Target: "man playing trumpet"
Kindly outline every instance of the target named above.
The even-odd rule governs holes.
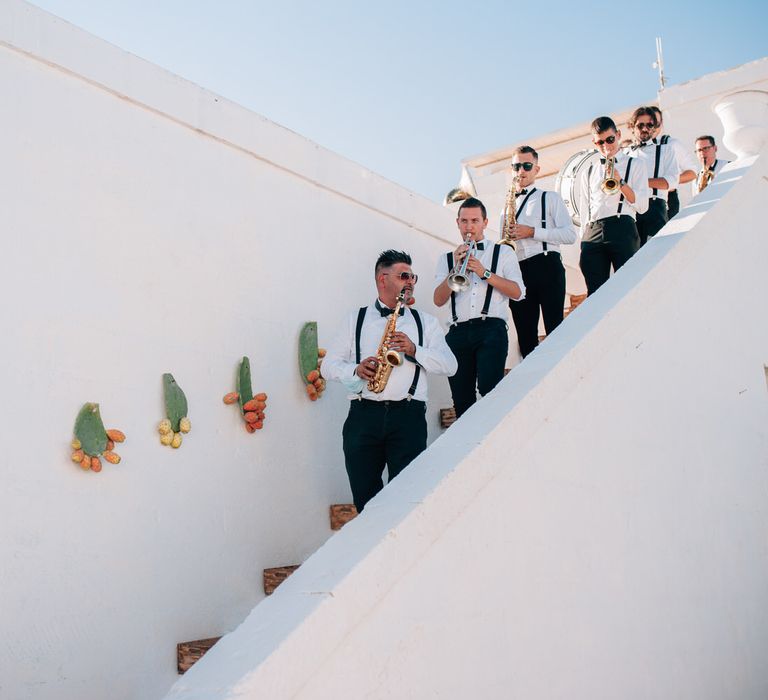
[[[435,276],[434,304],[440,308],[450,300],[452,321],[446,339],[458,362],[458,370],[449,380],[457,419],[476,401],[478,391],[482,396],[490,392],[503,377],[508,348],[507,320],[507,299],[524,299],[525,287],[516,256],[509,246],[496,245],[485,240],[484,233],[488,223],[486,208],[479,199],[470,198],[463,201],[458,211],[457,224],[463,243],[439,259]],[[469,252],[469,243],[473,244],[473,252]]]
[[[538,153],[530,146],[521,146],[516,149],[511,166],[514,172],[513,185],[516,192],[515,223],[509,226],[526,291],[524,299],[509,303],[518,338],[519,347],[523,359],[538,346],[539,319],[542,315],[546,333],[551,333],[563,320],[566,285],[565,271],[560,254],[560,245],[575,243],[576,232],[563,200],[557,192],[541,190],[534,185],[539,172]],[[502,213],[501,230],[504,231],[504,213]]]
[[[648,174],[644,161],[622,154],[619,149],[621,134],[611,117],[603,116],[595,119],[591,125],[592,139],[601,156],[600,162],[589,168],[587,180],[579,210],[587,213],[582,217],[580,266],[586,282],[589,296],[609,279],[611,269],[618,270],[639,248],[639,236],[635,221],[636,215],[648,210]]]

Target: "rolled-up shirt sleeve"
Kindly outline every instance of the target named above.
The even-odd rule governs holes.
[[[575,242],[577,234],[570,215],[561,197],[556,192],[548,192],[546,198],[547,218],[553,225],[546,228],[539,226],[534,227],[534,233],[533,240],[555,244],[571,244]]]
[[[423,345],[416,345],[415,361],[428,373],[445,376],[453,376],[457,369],[457,360],[447,344],[444,332],[437,319],[431,315],[427,316],[422,314],[425,323]]]
[[[638,158],[631,158],[632,164],[628,180],[628,184],[635,194],[635,203],[632,205],[637,214],[643,214],[648,210],[650,193],[648,181],[648,172],[645,163]],[[627,167],[630,161],[628,159]]]

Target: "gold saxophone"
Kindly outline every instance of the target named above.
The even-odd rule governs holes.
[[[500,244],[510,246],[514,251],[515,247],[512,235],[512,228],[516,223],[516,179],[508,190],[503,212],[503,219]]]
[[[405,290],[402,290],[397,298],[397,302],[392,314],[388,317],[384,332],[376,354],[377,365],[374,377],[367,384],[368,390],[374,393],[381,393],[385,388],[394,367],[402,365],[404,361],[403,357],[398,351],[389,348],[392,336],[396,331],[396,324],[402,307],[405,302]]]
[[[697,184],[699,192],[706,188],[711,182],[714,177],[715,173],[708,166],[704,166],[704,168],[699,174]]]

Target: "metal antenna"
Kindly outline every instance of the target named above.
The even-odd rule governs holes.
[[[662,47],[662,41],[661,37],[656,37],[656,46],[657,60],[652,65],[653,68],[658,69],[659,75],[660,91],[664,90],[667,80],[664,74],[663,54]]]

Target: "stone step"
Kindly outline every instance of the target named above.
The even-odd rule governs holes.
[[[358,515],[356,508],[353,504],[335,504],[330,506],[330,528],[335,531],[339,530],[347,523],[353,519]]]
[[[177,671],[180,675],[185,673],[193,665],[212,647],[218,642],[221,637],[215,637],[213,638],[203,639],[185,642],[177,644]]]
[[[456,420],[455,409],[453,407],[449,408],[439,409],[440,425],[442,429],[446,429],[452,425]]]
[[[271,595],[279,585],[285,581],[292,573],[298,569],[300,565],[289,565],[280,567],[271,568],[263,570],[263,585],[265,595]]]
[[[577,294],[569,294],[570,308],[571,311],[586,300],[588,294],[575,295]]]

